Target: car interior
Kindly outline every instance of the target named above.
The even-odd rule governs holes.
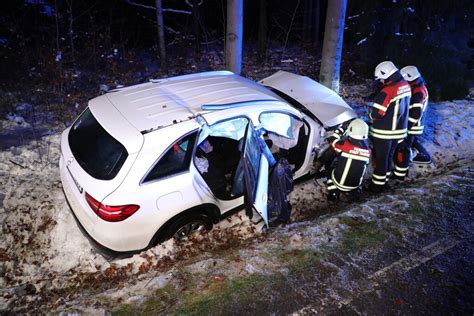
[[[213,193],[218,199],[225,200],[231,200],[241,196],[243,193],[244,186],[242,154],[241,152],[243,139],[243,135],[239,135],[240,139],[236,140],[236,135],[222,136],[213,136],[222,134],[214,131],[214,135],[210,135],[200,142],[197,147],[194,158],[194,162],[199,172]],[[306,153],[309,137],[309,127],[304,121],[300,122],[295,130],[295,135],[299,135],[297,139],[292,140],[291,148],[287,149],[288,145],[283,145],[281,137],[271,131],[267,131],[264,135],[267,144],[277,160],[281,150],[285,150],[285,157],[293,167],[293,173],[302,167]]]

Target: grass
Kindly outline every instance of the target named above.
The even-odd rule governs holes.
[[[361,250],[366,248],[375,246],[383,242],[386,235],[382,229],[378,226],[376,222],[372,222],[360,223],[360,222],[356,224],[351,226],[346,230],[342,233],[342,237],[341,239],[342,243],[341,247],[345,250],[352,252]]]
[[[157,290],[151,296],[147,298],[142,306],[135,305],[131,304],[122,304],[118,309],[113,312],[113,314],[118,316],[139,315],[154,315],[162,313],[165,313],[167,309],[175,303],[180,293],[177,289],[169,285]]]
[[[278,273],[266,274],[256,273],[218,281],[211,279],[199,284],[191,284],[189,278],[185,280],[181,291],[169,285],[162,289],[157,290],[153,295],[148,297],[140,307],[132,304],[124,304],[114,311],[114,315],[145,315],[168,314],[190,315],[213,314],[221,314],[230,311],[241,311],[245,313],[247,307],[251,310],[267,304],[269,293],[285,292],[287,279],[289,277],[307,273],[310,267],[316,266],[324,252],[317,252],[306,249],[288,251],[285,247],[271,250],[272,255],[280,262],[282,267],[288,268],[289,276]]]
[[[252,275],[237,277],[231,280],[225,280],[221,282],[210,281],[202,290],[189,293],[183,297],[178,306],[173,309],[172,313],[190,315],[213,314],[220,314],[227,310],[232,310],[232,306],[241,309],[250,304],[265,293],[264,289],[270,287],[279,282],[282,282],[281,277],[273,275],[257,274]]]

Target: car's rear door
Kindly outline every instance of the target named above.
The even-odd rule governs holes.
[[[244,194],[246,207],[249,212],[255,210],[263,219],[268,226],[267,202],[268,198],[269,163],[269,161],[263,152],[263,148],[259,133],[255,129],[251,121],[247,127],[244,144],[242,157],[244,165],[245,192]]]

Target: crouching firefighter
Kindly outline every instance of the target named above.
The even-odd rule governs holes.
[[[373,192],[381,192],[384,188],[387,180],[391,173],[392,163],[397,145],[403,141],[407,136],[408,114],[411,91],[409,84],[404,79],[397,67],[391,61],[386,61],[379,64],[375,69],[375,79],[383,85],[381,89],[376,95],[372,106],[369,112],[369,118],[372,122],[370,133],[373,145],[374,170],[372,176],[372,181],[368,189]]]
[[[351,192],[356,200],[359,196],[361,191],[360,187],[368,165],[371,153],[368,144],[368,126],[362,119],[356,119],[351,122],[343,135],[340,128],[330,137],[330,143],[337,156],[333,164],[333,168],[329,170],[327,183],[328,187],[328,200],[338,200],[340,192]]]
[[[404,77],[410,84],[412,95],[410,102],[409,111],[408,134],[407,140],[410,147],[416,149],[419,153],[413,158],[413,162],[419,164],[427,164],[431,163],[431,158],[428,152],[419,141],[419,136],[423,135],[424,127],[424,120],[426,116],[426,112],[428,105],[428,91],[424,80],[415,66],[407,66],[401,69],[401,72]]]

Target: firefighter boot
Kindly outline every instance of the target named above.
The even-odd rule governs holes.
[[[413,162],[416,164],[430,164],[432,161],[429,155],[420,153],[419,153],[413,158]]]

